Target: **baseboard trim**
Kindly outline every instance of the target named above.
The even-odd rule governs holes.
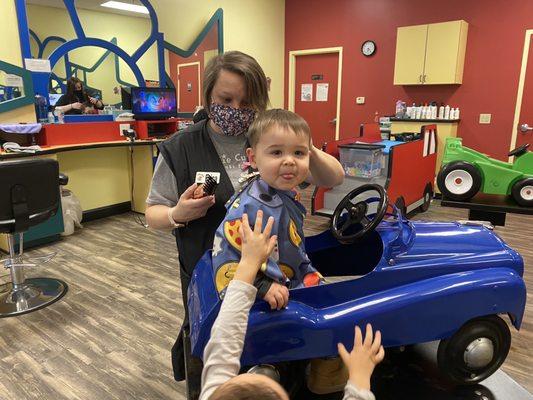
[[[86,222],[94,220],[124,213],[131,211],[131,202],[127,201],[129,202],[125,202],[102,207],[86,211],[83,212],[83,217],[82,222]]]

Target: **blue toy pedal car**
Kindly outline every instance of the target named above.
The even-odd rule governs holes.
[[[333,215],[331,230],[306,239],[306,249],[313,264],[327,280],[336,277],[335,282],[318,286],[291,290],[287,309],[271,312],[267,303],[259,299],[252,308],[241,362],[243,366],[284,363],[337,355],[337,343],[342,341],[347,346],[353,344],[353,326],[369,323],[382,332],[384,347],[395,347],[440,340],[437,361],[439,369],[445,377],[457,383],[470,384],[480,382],[495,372],[504,361],[510,348],[511,336],[508,326],[501,316],[507,314],[513,327],[520,329],[526,300],[522,257],[512,249],[488,227],[478,223],[440,222],[411,222],[395,209],[389,214],[387,196],[383,188],[377,185],[364,185],[350,192],[339,204]],[[188,292],[192,352],[201,358],[221,302],[215,287],[210,251],[197,264]]]

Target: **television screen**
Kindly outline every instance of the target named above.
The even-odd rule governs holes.
[[[136,118],[154,119],[174,117],[177,116],[177,105],[175,88],[154,88],[138,87],[136,88],[131,88],[132,107],[132,111]]]

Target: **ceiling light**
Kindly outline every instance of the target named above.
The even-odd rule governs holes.
[[[102,4],[101,5],[101,6],[111,8],[127,11],[146,14],[150,14],[148,10],[145,6],[132,4],[119,1],[108,1]]]

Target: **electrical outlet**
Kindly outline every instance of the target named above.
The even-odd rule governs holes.
[[[131,128],[131,125],[129,124],[119,124],[119,130],[120,136],[124,136],[123,131]]]
[[[491,114],[480,114],[479,119],[479,123],[482,124],[490,124],[491,122]]]
[[[365,102],[365,97],[357,97],[356,100],[356,104],[364,104]]]

